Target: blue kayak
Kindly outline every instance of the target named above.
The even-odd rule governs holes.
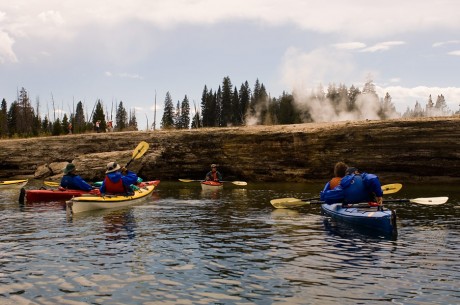
[[[364,206],[363,204],[356,205],[349,207],[343,207],[341,203],[337,203],[333,204],[322,204],[321,209],[322,213],[333,218],[334,219],[369,229],[373,232],[378,232],[395,235],[397,231],[396,224],[396,213],[389,209],[383,208],[383,210],[379,210],[379,207]]]

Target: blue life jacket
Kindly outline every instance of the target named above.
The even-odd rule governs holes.
[[[343,194],[344,198],[343,203],[350,204],[352,203],[367,202],[371,200],[371,195],[368,189],[366,188],[363,177],[359,174],[351,174],[353,175],[348,175],[343,178],[340,185],[343,189]]]

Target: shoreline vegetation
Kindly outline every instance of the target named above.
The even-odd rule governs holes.
[[[139,128],[135,108],[126,108],[127,103],[122,101],[108,103],[99,99],[91,106],[81,101],[58,105],[51,94],[51,101],[46,104],[47,113],[40,112],[43,107],[38,96],[34,106],[26,89],[19,90],[17,99],[9,104],[4,98],[0,106],[0,139],[11,138],[25,138],[43,136],[54,136],[74,134],[132,131],[143,130],[152,130],[195,129],[213,127],[225,128],[231,126],[247,128],[248,126],[261,125],[265,126],[325,122],[373,120],[384,120],[400,118],[416,118],[460,115],[460,109],[456,111],[448,108],[446,101],[442,93],[435,98],[428,96],[425,107],[416,100],[413,109],[407,108],[403,114],[397,112],[390,93],[386,93],[384,97],[378,97],[373,80],[367,80],[362,89],[352,86],[330,84],[326,89],[320,86],[311,92],[284,92],[280,97],[272,97],[264,85],[257,79],[252,89],[247,81],[241,84],[239,88],[233,85],[228,76],[223,79],[217,90],[204,86],[199,106],[193,100],[193,112],[187,95],[180,101],[174,102],[170,92],[167,92],[163,104],[163,114],[160,122],[155,122],[156,114],[151,126],[146,113],[140,113],[147,118],[146,128]]]

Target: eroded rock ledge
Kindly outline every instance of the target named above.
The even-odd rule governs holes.
[[[133,150],[141,140],[150,143],[150,148],[142,158],[131,163],[130,168],[146,179],[176,180],[180,178],[202,179],[210,163],[217,163],[226,180],[267,181],[288,181],[301,182],[328,179],[332,174],[332,168],[336,161],[342,160],[365,171],[377,173],[382,178],[388,177],[392,181],[410,182],[415,180],[438,179],[460,180],[460,117],[443,118],[404,119],[383,121],[367,121],[225,128],[207,128],[196,130],[184,130],[88,134],[11,140],[1,140],[0,163],[0,178],[5,179],[16,177],[59,178],[66,162],[75,162],[81,176],[90,181],[102,179],[106,163],[113,161],[125,164],[130,160]]]

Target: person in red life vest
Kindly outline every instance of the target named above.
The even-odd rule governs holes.
[[[109,162],[107,165],[106,175],[100,188],[101,195],[107,193],[114,194],[124,194],[133,192],[130,186],[132,184],[136,184],[138,179],[137,174],[128,170],[124,167],[120,167],[120,165],[115,162]]]
[[[211,171],[209,171],[206,175],[205,180],[208,181],[213,181],[218,182],[222,180],[222,176],[220,172],[218,171],[217,170],[217,165],[215,164],[211,164]]]

